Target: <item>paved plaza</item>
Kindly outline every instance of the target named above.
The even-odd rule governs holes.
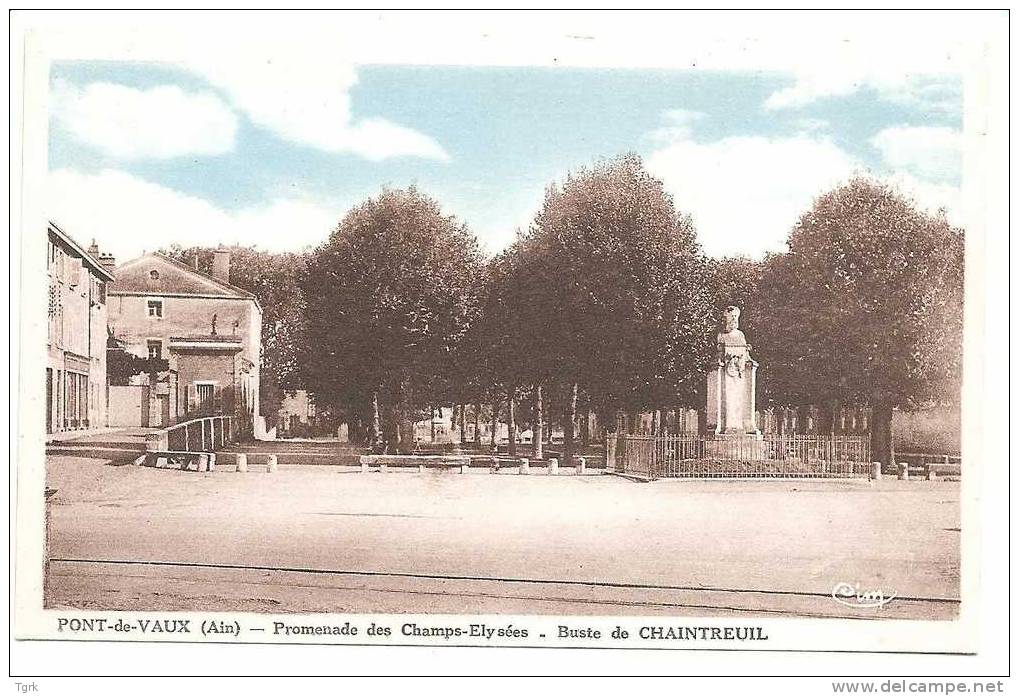
[[[98,609],[299,612],[442,612],[455,613],[840,616],[866,618],[953,618],[958,610],[960,554],[959,483],[948,481],[666,481],[637,483],[609,475],[562,476],[439,472],[358,473],[353,467],[284,465],[272,475],[257,466],[244,475],[224,466],[209,474],[111,465],[101,459],[49,456],[47,484],[58,490],[51,502],[51,564],[47,606]],[[849,607],[831,599],[837,582],[898,597],[880,609]]]

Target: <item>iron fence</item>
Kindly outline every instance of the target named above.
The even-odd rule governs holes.
[[[234,429],[232,416],[213,416],[194,419],[165,429],[166,449],[181,452],[212,452],[222,448],[235,440],[237,434]]]
[[[616,471],[649,479],[676,478],[842,478],[867,477],[871,476],[870,438],[866,436],[844,436],[765,435],[759,439],[747,437],[725,439],[688,434],[659,437],[618,435],[614,446]]]

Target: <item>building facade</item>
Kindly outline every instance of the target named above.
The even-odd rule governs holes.
[[[277,433],[281,436],[306,436],[314,433],[318,425],[318,417],[314,397],[308,390],[294,390],[282,392],[276,423]]]
[[[46,433],[102,428],[107,425],[106,354],[108,288],[115,276],[99,257],[95,244],[87,251],[54,223],[50,222],[47,227],[48,242],[47,249],[48,307],[46,387]]]
[[[229,283],[229,251],[217,250],[212,275],[208,275],[159,253],[147,254],[116,267],[117,280],[108,291],[112,350],[159,362],[161,368],[130,375],[129,384],[111,387],[111,402],[118,404],[111,416],[118,425],[134,424],[134,401],[140,401],[138,424],[156,428],[207,415],[234,415],[242,431],[250,432],[258,415],[261,309],[254,295]],[[127,387],[141,387],[135,395]]]

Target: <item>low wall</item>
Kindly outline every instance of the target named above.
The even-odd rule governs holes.
[[[110,427],[144,427],[148,425],[148,386],[109,386],[108,423]]]
[[[358,458],[360,464],[369,466],[410,467],[417,468],[422,466],[435,468],[448,467],[470,466],[471,457],[462,455],[362,455]]]

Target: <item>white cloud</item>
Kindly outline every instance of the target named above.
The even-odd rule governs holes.
[[[785,250],[787,235],[801,215],[811,207],[815,198],[858,174],[891,183],[901,192],[914,200],[918,207],[932,213],[944,208],[950,221],[958,225],[964,224],[961,214],[961,192],[958,187],[930,181],[896,167],[889,174],[878,176],[865,171],[862,163],[822,136],[800,135],[792,138],[769,138],[758,136],[737,136],[706,143],[680,138],[645,157],[648,169],[663,181],[680,210],[693,216],[698,237],[706,253],[715,256],[738,255],[761,256],[765,253]]]
[[[727,137],[707,144],[682,139],[652,153],[645,159],[648,169],[663,180],[680,210],[691,214],[705,252],[714,256],[743,254],[759,256],[768,251],[782,251],[789,231],[800,215],[807,210],[816,196],[852,175],[860,167],[854,159],[828,140],[806,136],[778,139],[753,136]]]
[[[151,158],[163,159],[193,155],[218,155],[233,149],[237,123],[235,115],[221,100],[211,93],[189,93],[175,86],[162,86],[143,90],[102,82],[91,83],[83,89],[62,81],[54,86],[51,112],[60,126],[79,140],[105,153],[124,160]]]
[[[286,50],[270,45],[254,55],[244,52],[223,52],[204,57],[199,52],[185,60],[185,65],[223,90],[233,104],[240,109],[256,124],[289,141],[336,153],[349,152],[373,161],[402,156],[408,156],[447,161],[449,156],[439,143],[429,136],[407,127],[379,118],[356,119],[352,114],[350,92],[357,82],[357,75],[353,66],[322,50],[286,46]]]
[[[827,119],[806,117],[795,120],[794,124],[799,131],[809,133],[824,131],[829,131],[831,128],[831,123]]]
[[[667,110],[663,115],[666,125],[654,131],[651,136],[656,140],[669,142],[689,138],[692,134],[694,124],[704,118],[704,112],[682,109]]]
[[[779,90],[771,94],[764,103],[766,109],[773,110],[801,107],[823,98],[837,96],[846,96],[859,89],[863,82],[863,78],[851,74],[847,75],[829,74],[802,74],[797,76],[793,85]]]
[[[769,95],[764,104],[766,110],[797,109],[827,98],[848,96],[864,88],[873,89],[883,99],[933,113],[961,115],[963,106],[959,79],[949,75],[934,75],[878,70],[857,66],[842,66],[836,69],[809,69],[793,71],[794,83]]]
[[[962,134],[958,131],[943,127],[920,127],[899,126],[884,129],[871,139],[871,143],[880,151],[885,162],[893,169],[905,169],[923,177],[940,181],[957,179],[961,175],[962,159]]]
[[[275,251],[293,250],[323,242],[340,218],[342,211],[333,211],[308,201],[294,198],[279,198],[262,205],[231,211],[214,206],[205,200],[146,181],[119,170],[106,170],[93,174],[63,168],[50,173],[48,179],[48,216],[86,246],[95,237],[103,251],[114,253],[119,260],[125,260],[173,243],[185,245],[245,244]]]

